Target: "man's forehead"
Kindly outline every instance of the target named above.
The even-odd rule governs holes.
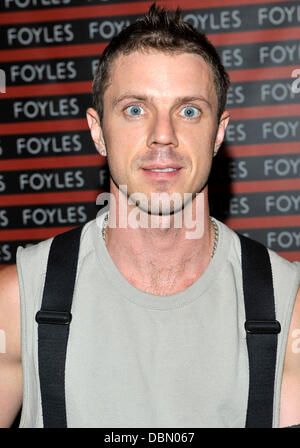
[[[195,69],[207,75],[211,73],[211,68],[201,55],[195,53],[178,51],[162,51],[154,49],[148,49],[143,51],[133,51],[127,54],[122,53],[115,57],[112,63],[111,70],[111,75],[114,72],[118,73],[123,70],[124,66],[132,71],[147,70],[150,65],[154,66],[158,71],[161,66],[156,62],[159,61],[162,63],[167,62],[171,64],[174,71],[183,70],[185,69],[190,70],[192,66]],[[188,62],[188,66],[179,64],[178,60],[185,60]]]
[[[191,97],[202,96],[208,99],[215,91],[213,80],[212,71],[210,67],[201,56],[193,53],[167,53],[159,51],[140,52],[136,51],[126,55],[122,54],[117,57],[113,63],[111,68],[109,90],[113,90],[115,98],[121,95],[129,94],[129,92],[141,94],[154,98],[157,91],[158,96],[186,97]],[[172,89],[176,88],[176,92],[168,91],[168,88]]]

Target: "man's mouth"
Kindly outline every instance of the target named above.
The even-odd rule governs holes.
[[[165,161],[165,163],[156,163],[158,162],[150,163],[146,166],[142,166],[143,169],[147,171],[158,172],[163,172],[161,173],[168,172],[172,172],[180,170],[183,167],[178,164],[174,162],[170,161]]]
[[[142,168],[143,173],[148,177],[158,181],[170,180],[170,179],[178,176],[181,171],[182,167],[178,166],[159,166],[152,165],[145,167]]]
[[[169,168],[163,168],[149,169],[143,168],[147,171],[158,172],[170,172],[177,171],[181,168],[175,168],[167,167]]]

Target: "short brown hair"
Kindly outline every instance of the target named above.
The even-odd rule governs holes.
[[[156,6],[154,2],[146,15],[127,27],[112,39],[101,55],[99,61],[99,65],[93,81],[93,104],[100,117],[101,122],[103,118],[103,96],[105,91],[109,84],[110,71],[112,64],[116,57],[122,54],[129,54],[135,51],[146,51],[152,49],[168,53],[192,53],[200,55],[211,67],[218,100],[218,107],[217,120],[219,120],[226,106],[227,93],[229,85],[229,77],[214,46],[209,41],[204,33],[200,32],[184,21],[181,15],[182,12],[180,8],[176,9],[174,16],[164,8]]]

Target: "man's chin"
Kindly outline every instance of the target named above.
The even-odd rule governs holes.
[[[185,196],[181,193],[174,193],[153,193],[146,195],[142,196],[136,193],[128,196],[130,199],[129,204],[139,208],[143,212],[152,215],[162,216],[173,215],[180,212],[192,201],[193,197],[193,193],[185,193]]]

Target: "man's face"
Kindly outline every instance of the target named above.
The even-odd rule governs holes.
[[[168,54],[156,51],[145,54],[137,51],[128,55],[121,55],[114,61],[111,71],[111,81],[104,94],[104,112],[102,128],[112,182],[112,190],[126,184],[128,196],[138,192],[146,195],[150,204],[151,193],[179,193],[183,204],[184,192],[194,194],[202,190],[206,183],[210,172],[214,148],[223,139],[227,121],[223,119],[219,128],[216,120],[218,103],[210,67],[200,56],[188,53],[176,54]]]

